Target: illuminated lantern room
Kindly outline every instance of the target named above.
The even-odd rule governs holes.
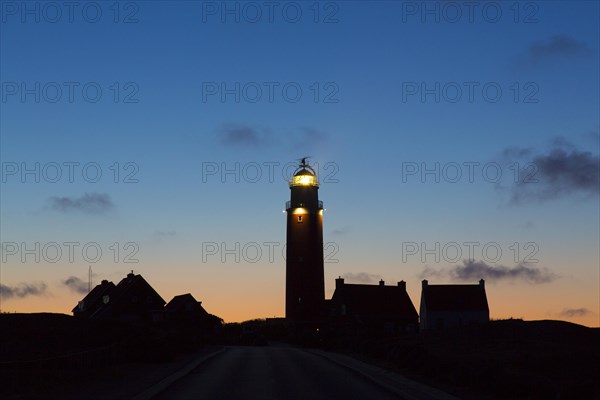
[[[286,211],[296,213],[300,213],[307,209],[317,212],[323,209],[323,203],[318,200],[318,194],[319,184],[315,170],[306,162],[306,158],[303,158],[298,168],[297,168],[289,182],[289,186],[291,191],[291,198],[286,204]]]
[[[289,183],[290,187],[297,186],[314,186],[318,187],[319,185],[315,174],[311,167],[306,164],[300,167],[300,169],[296,172],[292,178]]]

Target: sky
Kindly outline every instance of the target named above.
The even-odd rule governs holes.
[[[418,310],[422,278],[434,284],[486,282],[491,318],[562,319],[597,328],[600,324],[599,90],[599,3],[591,1],[485,2],[336,1],[256,2],[179,1],[73,2],[1,1],[0,6],[0,156],[1,160],[0,231],[2,246],[0,309],[4,312],[69,312],[88,291],[88,268],[93,268],[93,285],[105,278],[116,283],[132,270],[140,274],[168,301],[177,294],[192,293],[207,310],[228,322],[285,315],[285,203],[290,195],[287,181],[300,157],[309,156],[319,175],[321,200],[325,201],[324,238],[326,297],[331,298],[338,275],[352,283],[407,282],[408,293]]]

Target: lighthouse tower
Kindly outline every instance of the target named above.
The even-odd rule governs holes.
[[[304,157],[290,180],[291,200],[286,203],[287,221],[286,272],[286,318],[294,322],[313,323],[320,320],[324,304],[324,268],[323,245],[323,204],[318,198],[319,185],[315,171],[309,166]]]

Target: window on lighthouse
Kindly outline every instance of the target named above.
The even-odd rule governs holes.
[[[302,216],[298,216],[298,222],[302,222],[303,221],[303,217]]]

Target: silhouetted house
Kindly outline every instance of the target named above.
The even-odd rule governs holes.
[[[190,293],[176,296],[164,307],[165,317],[166,321],[171,321],[185,323],[189,323],[200,322],[207,318],[208,314],[201,304],[201,302],[196,300]]]
[[[165,302],[162,298],[146,281],[141,275],[137,275],[130,273],[115,286],[111,282],[99,284],[83,301],[85,310],[87,297],[93,293],[97,288],[106,285],[106,289],[102,291],[101,297],[101,304],[97,300],[95,294],[92,300],[96,300],[91,304],[100,304],[94,311],[83,316],[91,319],[129,321],[139,322],[144,321],[152,321],[154,312],[163,308]]]
[[[485,323],[489,321],[489,309],[485,289],[484,279],[480,279],[479,284],[469,285],[429,285],[427,280],[422,280],[422,291],[420,307],[420,326],[421,330],[438,329]]]
[[[197,340],[205,342],[213,339],[221,333],[223,322],[220,318],[208,313],[202,306],[202,302],[196,300],[190,293],[181,295],[177,295],[160,311],[153,314],[155,321],[164,321],[164,325],[176,330],[183,332]]]
[[[72,310],[74,316],[80,318],[89,318],[104,305],[107,304],[110,298],[110,294],[115,287],[114,283],[110,282],[107,280],[102,280],[102,282],[91,290]]]
[[[341,277],[336,280],[336,288],[331,300],[327,301],[331,320],[338,329],[342,327],[356,331],[373,334],[391,334],[415,331],[418,325],[418,314],[406,290],[406,283],[402,281],[396,286],[386,286],[383,280],[377,285],[355,284],[346,284]]]

